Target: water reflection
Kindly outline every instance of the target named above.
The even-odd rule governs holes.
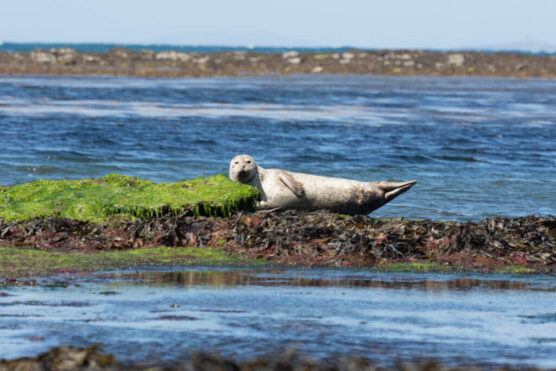
[[[497,276],[453,273],[445,274],[383,273],[361,270],[259,268],[176,268],[95,274],[83,277],[67,276],[37,281],[35,286],[9,287],[3,289],[7,295],[0,297],[0,358],[13,358],[34,355],[61,344],[88,346],[99,341],[120,360],[149,365],[178,362],[193,352],[216,352],[239,359],[248,360],[274,352],[295,344],[308,356],[323,360],[338,354],[360,355],[372,358],[379,365],[387,365],[394,361],[414,361],[426,355],[448,365],[459,366],[465,364],[555,367],[556,299],[556,280],[548,276]]]
[[[268,270],[263,274],[258,274],[248,270],[233,270],[231,271],[182,271],[162,272],[158,271],[114,273],[98,275],[101,279],[122,280],[137,285],[162,286],[177,286],[188,287],[201,286],[222,287],[250,286],[277,287],[281,286],[296,287],[336,287],[357,288],[416,289],[427,291],[464,291],[478,288],[494,290],[519,290],[532,289],[552,292],[556,291],[556,287],[532,287],[530,283],[517,280],[501,280],[464,277],[449,279],[439,279],[433,276],[431,280],[418,275],[399,279],[391,278],[385,281],[383,273],[368,273],[359,275],[349,274],[339,274],[341,277],[327,277],[323,278],[299,276],[284,276],[281,270]]]

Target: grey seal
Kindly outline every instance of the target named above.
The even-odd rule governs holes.
[[[339,213],[352,215],[363,214],[368,214],[389,202],[412,187],[417,181],[397,182],[380,181],[376,182],[362,182],[348,179],[319,176],[310,174],[290,172],[282,169],[265,169],[257,165],[252,157],[247,155],[237,155],[230,161],[229,176],[231,180],[251,185],[259,189],[261,196],[258,206],[261,209],[271,209],[276,208],[306,210],[315,210],[324,209]]]

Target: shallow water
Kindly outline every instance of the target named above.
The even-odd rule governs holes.
[[[216,352],[244,360],[273,353],[292,345],[311,357],[324,359],[346,354],[366,356],[381,365],[432,358],[454,366],[469,364],[556,367],[556,282],[552,276],[378,273],[361,270],[227,269],[177,267],[171,270],[149,270],[107,273],[78,277],[73,276],[42,280],[36,287],[8,287],[0,298],[0,359],[32,355],[64,343],[86,346],[96,342],[104,343],[104,350],[115,354],[120,360],[148,364],[178,361],[191,352]]]
[[[229,160],[237,153],[249,153],[264,167],[280,167],[296,171],[366,180],[419,180],[418,184],[408,193],[375,212],[373,216],[405,216],[416,218],[475,220],[491,216],[520,216],[533,213],[556,215],[556,80],[495,78],[390,77],[372,76],[308,76],[245,78],[153,79],[102,77],[4,77],[0,78],[0,130],[2,137],[0,184],[11,185],[42,178],[77,178],[102,176],[113,171],[158,181],[172,181],[227,172]]]

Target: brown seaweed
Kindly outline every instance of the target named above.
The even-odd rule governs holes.
[[[542,217],[533,215],[516,218],[490,218],[477,222],[467,222],[396,219],[378,219],[365,216],[350,217],[329,212],[275,211],[239,214],[226,218],[182,215],[155,217],[133,221],[115,221],[106,225],[61,218],[39,219],[22,222],[7,222],[0,220],[0,245],[70,250],[104,249],[126,249],[159,246],[191,246],[226,249],[253,257],[258,257],[279,263],[308,265],[361,266],[379,266],[385,262],[408,261],[428,261],[446,265],[496,268],[509,265],[542,266],[552,271],[556,265],[556,218],[552,216]]]

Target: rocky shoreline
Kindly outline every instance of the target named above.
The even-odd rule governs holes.
[[[333,360],[317,361],[302,355],[291,349],[287,349],[280,353],[263,358],[242,362],[212,354],[193,354],[189,357],[185,357],[182,363],[178,364],[143,367],[135,365],[125,365],[121,363],[112,355],[101,352],[98,346],[83,348],[71,346],[59,346],[35,357],[23,358],[8,361],[0,359],[0,371],[31,370],[111,370],[115,371],[124,370],[131,370],[138,371],[145,370],[156,371],[160,370],[173,371],[202,371],[206,370],[227,371],[264,371],[277,370],[338,371],[373,371],[377,370],[390,371],[426,371],[473,370],[492,369],[492,367],[469,366],[463,367],[453,367],[445,366],[434,361],[420,362],[390,367],[375,367],[371,360],[360,357],[346,356]],[[497,367],[496,370],[514,370],[519,369],[538,370],[538,368],[528,367],[524,368],[502,367]]]
[[[283,53],[227,52],[205,54],[201,53],[186,53],[175,51],[156,52],[151,50],[133,51],[126,48],[114,48],[106,53],[80,52],[70,48],[56,48],[45,50],[34,50],[28,53],[0,52],[0,75],[40,74],[57,75],[105,75],[155,77],[189,77],[278,75],[299,74],[361,74],[386,75],[477,76],[498,76],[527,78],[531,77],[556,78],[556,56],[539,56],[507,52],[489,53],[465,51],[457,52],[438,52],[418,50],[354,50],[341,53],[300,53],[294,50]]]
[[[152,248],[162,246],[185,246],[217,251],[224,251],[249,261],[261,260],[273,264],[293,266],[365,267],[379,268],[398,263],[414,264],[415,270],[421,270],[424,263],[436,270],[460,269],[487,272],[556,272],[556,218],[531,216],[516,218],[495,218],[474,222],[461,222],[397,219],[377,219],[366,216],[347,216],[324,211],[312,212],[290,211],[263,212],[241,213],[228,217],[186,216],[161,216],[131,221],[114,221],[106,223],[97,223],[61,218],[39,219],[20,222],[7,222],[0,219],[0,246],[61,252],[93,253],[97,251],[110,251]]]

